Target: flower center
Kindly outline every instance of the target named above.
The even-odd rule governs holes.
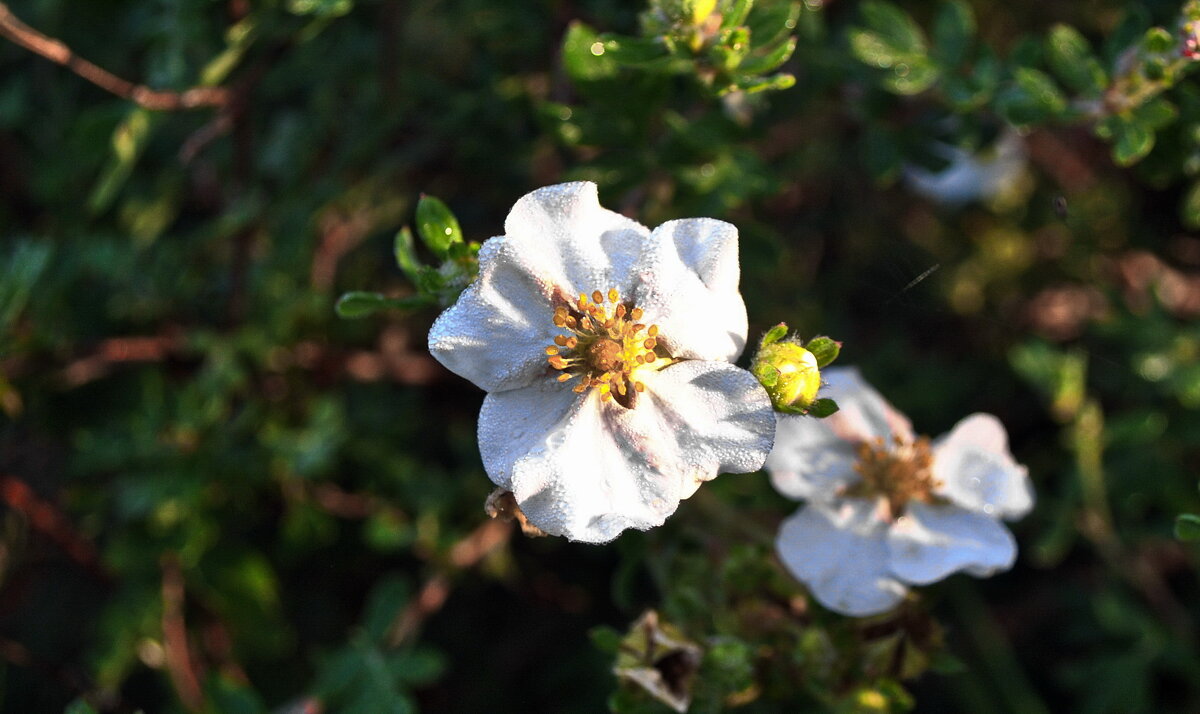
[[[906,503],[915,500],[929,504],[938,499],[934,491],[941,485],[932,475],[933,457],[929,437],[921,437],[911,443],[893,436],[892,446],[888,446],[881,437],[871,442],[863,442],[858,445],[858,460],[854,468],[863,479],[848,490],[846,495],[858,497],[881,497],[885,499],[892,518],[902,514]]]
[[[644,312],[629,301],[622,301],[617,290],[611,288],[606,295],[597,290],[590,297],[582,293],[573,303],[562,299],[554,312],[554,325],[567,333],[554,337],[554,344],[546,347],[547,360],[551,367],[561,372],[556,379],[562,383],[578,377],[581,381],[572,388],[577,394],[592,388],[597,389],[603,401],[613,400],[629,409],[636,405],[637,394],[644,391],[645,385],[635,378],[637,370],[658,369],[670,364],[670,359],[657,343],[657,325],[646,325],[640,322]]]

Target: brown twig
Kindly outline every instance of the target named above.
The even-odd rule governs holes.
[[[42,533],[55,543],[82,567],[101,581],[107,581],[108,576],[92,543],[79,534],[65,515],[53,504],[40,498],[22,479],[11,475],[1,475],[0,480],[0,501],[26,517],[33,528]]]
[[[488,520],[454,545],[449,552],[448,563],[428,579],[412,602],[399,613],[389,628],[387,639],[390,647],[398,647],[415,634],[426,619],[441,609],[450,594],[451,586],[451,575],[455,572],[474,566],[486,556],[507,541],[511,536],[512,528],[508,523],[498,520]]]
[[[77,55],[63,42],[45,35],[28,26],[13,14],[6,4],[0,2],[0,34],[22,47],[64,67],[108,92],[131,101],[146,109],[161,111],[171,111],[204,107],[221,107],[229,103],[230,91],[220,87],[198,87],[179,92],[154,90],[121,78]]]
[[[204,698],[200,683],[200,679],[192,659],[184,614],[185,584],[181,566],[176,558],[167,555],[162,561],[162,626],[166,667],[180,701],[185,709],[193,712],[203,710]]]

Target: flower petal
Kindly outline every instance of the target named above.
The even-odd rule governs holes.
[[[600,206],[596,184],[589,182],[572,182],[544,187],[527,194],[516,202],[505,221],[506,238],[520,248],[534,275],[562,288],[570,298],[597,290],[606,293],[614,287],[625,297],[632,291],[632,266],[642,251],[651,232],[640,223]]]
[[[429,348],[434,357],[452,371],[490,392],[525,386],[543,373],[546,367],[544,349],[561,331],[553,325],[554,299],[574,299],[579,293],[615,287],[627,295],[631,289],[630,267],[649,231],[638,223],[600,207],[594,183],[574,183],[547,187],[528,194],[518,201],[506,221],[507,235],[486,240],[479,253],[480,275],[435,322],[429,334]]]
[[[998,518],[1015,519],[1024,516],[1031,510],[1034,500],[1027,470],[1024,466],[1017,464],[1009,451],[1005,429],[997,418],[989,414],[977,413],[962,419],[949,433],[938,439],[934,446],[933,476],[941,483],[938,492],[964,507]]]
[[[645,322],[658,325],[662,344],[675,358],[734,361],[741,353],[746,343],[747,319],[745,306],[738,289],[739,273],[737,228],[728,223],[710,218],[694,218],[666,222],[653,231],[633,269],[635,282],[634,297],[636,305],[645,311]]]
[[[887,525],[876,517],[873,502],[857,499],[848,499],[835,506],[813,501],[784,521],[777,539],[777,549],[784,564],[795,577],[804,583],[822,605],[843,614],[860,617],[884,612],[899,603],[905,595],[906,587],[890,573],[888,568]]]
[[[671,455],[687,467],[681,474],[681,491],[683,499],[693,494],[701,482],[710,480],[720,473],[748,473],[761,469],[773,445],[775,430],[775,417],[769,396],[754,377],[747,371],[725,362],[688,360],[645,375],[646,390],[636,408],[615,413],[621,418],[613,421],[614,427],[625,432],[625,438],[641,445],[648,457],[655,451]]]
[[[905,513],[891,528],[887,538],[891,570],[902,579],[912,584],[927,584],[938,581],[959,570],[965,570],[980,577],[1011,568],[1016,556],[1016,540],[1003,524],[992,517],[953,505],[933,505],[917,502],[910,502]]]
[[[870,441],[880,438],[890,440],[894,435],[905,441],[912,441],[914,437],[910,421],[867,383],[857,368],[849,367],[835,367],[822,370],[823,385],[819,396],[835,399],[840,410],[823,421],[841,437],[851,442]]]
[[[838,436],[823,420],[797,415],[777,414],[775,446],[767,459],[765,466],[777,491],[793,499],[816,499],[829,500],[836,497],[839,488],[857,482],[860,478],[855,470],[856,455],[852,444]]]
[[[519,389],[488,394],[480,415],[480,448],[486,470],[495,483],[511,490],[529,521],[548,533],[586,542],[607,542],[627,528],[647,529],[661,524],[698,485],[722,472],[745,472],[759,469],[770,449],[774,424],[769,398],[750,374],[726,363],[683,362],[646,377],[646,389],[634,410],[601,400],[596,389],[576,396],[567,385],[547,379]]]

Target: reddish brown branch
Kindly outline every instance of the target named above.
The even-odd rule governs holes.
[[[441,609],[450,594],[451,586],[451,575],[456,571],[473,567],[487,555],[506,542],[512,534],[512,528],[508,523],[498,520],[488,520],[458,542],[449,550],[449,563],[428,579],[412,602],[400,612],[389,629],[388,642],[390,646],[397,647],[414,635],[426,619]]]
[[[182,704],[189,711],[201,711],[204,707],[204,699],[199,676],[196,670],[191,653],[184,614],[185,584],[181,567],[175,558],[168,556],[162,560],[162,620],[161,625],[163,633],[165,662],[171,680]]]
[[[75,561],[101,580],[108,580],[94,545],[77,532],[67,517],[51,503],[42,499],[19,477],[3,474],[0,478],[0,501],[27,518],[32,528],[43,534],[55,543]]]
[[[63,42],[45,35],[24,24],[4,3],[0,3],[0,34],[22,47],[64,67],[101,88],[115,95],[131,101],[149,110],[170,111],[203,107],[220,107],[229,103],[230,91],[219,87],[198,87],[179,92],[154,90],[125,80],[78,56]]]

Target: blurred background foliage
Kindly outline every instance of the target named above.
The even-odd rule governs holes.
[[[641,0],[121,0],[105,3],[21,0],[0,10],[0,158],[0,703],[9,712],[598,712],[661,712],[690,697],[692,711],[783,711],[1194,712],[1200,697],[1197,579],[1200,492],[1200,91],[1189,74],[1198,43],[1193,7],[1168,1],[1061,3]],[[855,364],[925,432],[936,436],[972,410],[999,414],[1038,491],[1038,509],[1015,528],[1022,551],[1015,570],[983,582],[956,576],[882,617],[856,622],[821,610],[772,558],[773,529],[796,505],[775,494],[763,475],[725,476],[684,503],[665,527],[599,547],[524,537],[480,508],[490,490],[473,437],[481,392],[437,366],[423,347],[431,318],[471,276],[475,244],[500,231],[507,208],[527,189],[574,178],[597,181],[604,203],[648,223],[705,214],[737,223],[753,339],[777,322],[844,340],[841,364]],[[31,32],[21,21],[118,77],[168,94],[97,84],[18,45]],[[456,245],[415,241],[453,220]]]

